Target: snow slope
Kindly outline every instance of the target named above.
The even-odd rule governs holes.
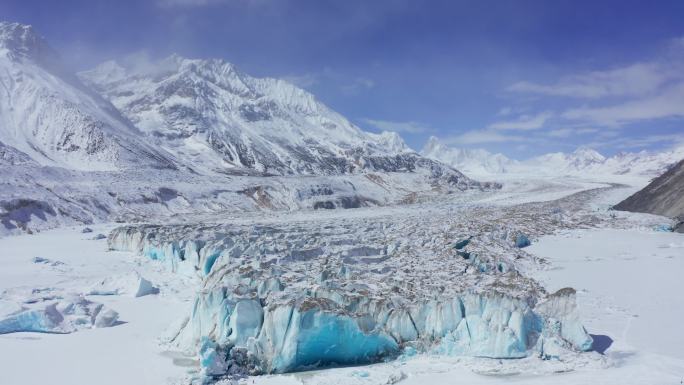
[[[137,166],[164,168],[174,168],[171,155],[159,151],[139,140],[140,133],[109,103],[87,88],[75,77],[62,68],[58,54],[29,26],[13,23],[0,22],[0,89],[0,141],[2,148],[12,147],[42,165],[57,166],[80,170],[109,170]]]
[[[676,230],[684,233],[684,160],[682,160],[665,173],[654,180],[647,186],[633,195],[616,205],[614,209],[657,214],[677,218]]]

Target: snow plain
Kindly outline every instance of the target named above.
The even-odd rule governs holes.
[[[543,283],[549,291],[568,286],[576,288],[582,321],[597,343],[597,352],[583,353],[566,362],[542,361],[534,357],[517,360],[501,360],[421,354],[400,356],[397,360],[372,365],[243,378],[238,383],[275,384],[443,384],[490,384],[509,383],[532,384],[679,384],[684,378],[684,336],[678,323],[684,315],[683,285],[679,274],[684,266],[684,235],[656,231],[652,225],[660,220],[652,216],[619,213],[629,226],[576,229],[563,230],[535,239],[527,251],[548,261],[547,268],[527,272]],[[198,283],[191,278],[169,273],[161,264],[127,252],[108,251],[105,239],[94,240],[99,233],[107,234],[114,225],[98,225],[89,233],[82,233],[82,227],[69,227],[32,234],[0,238],[0,247],[3,251],[3,267],[0,271],[0,300],[5,301],[8,295],[27,288],[41,288],[55,294],[86,293],[99,281],[140,274],[160,289],[159,294],[136,298],[129,295],[89,295],[85,297],[118,311],[121,323],[112,327],[85,329],[69,334],[16,333],[0,335],[0,370],[3,374],[1,384],[187,384],[189,372],[196,371],[197,361],[169,350],[159,341],[168,328],[188,312]],[[496,205],[555,199],[585,189],[598,187],[593,181],[536,181],[536,187],[522,183],[510,183],[501,192],[486,194],[467,203],[475,205]],[[612,189],[591,203],[594,210],[602,210],[632,192],[634,188]],[[344,216],[364,216],[365,209],[339,211]],[[36,256],[54,263],[36,263]]]

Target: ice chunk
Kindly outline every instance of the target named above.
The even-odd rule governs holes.
[[[118,313],[99,304],[89,301],[82,297],[73,297],[58,302],[54,302],[28,309],[20,308],[11,313],[0,316],[0,334],[20,332],[65,333],[70,333],[82,328],[95,327],[107,327],[115,325],[118,318]]]
[[[48,333],[52,332],[56,333],[63,332],[58,328],[63,320],[62,315],[56,309],[56,304],[52,304],[41,310],[25,310],[0,320],[0,334],[4,334],[18,332],[44,332]]]
[[[131,290],[131,294],[135,297],[139,297],[152,294],[159,294],[159,289],[153,286],[151,282],[141,276],[137,276],[136,284],[132,287],[136,290]]]
[[[108,277],[101,280],[92,285],[86,292],[87,295],[127,295],[135,297],[139,297],[152,294],[158,294],[160,290],[149,281],[136,272],[133,273],[119,276]]]
[[[218,345],[207,337],[202,339],[199,353],[201,370],[205,376],[218,376],[226,373],[229,365],[225,352],[221,351]]]
[[[99,328],[114,326],[118,320],[118,313],[111,309],[106,308],[99,311],[95,317],[93,324],[94,327]]]
[[[551,331],[570,344],[576,349],[583,351],[591,350],[593,342],[592,338],[581,324],[575,298],[576,294],[575,290],[571,288],[564,288],[549,296],[546,301],[537,306],[537,311],[544,316],[547,323],[546,331]]]
[[[257,301],[251,300],[240,300],[235,306],[234,310],[230,316],[229,327],[232,332],[227,340],[232,344],[239,346],[245,346],[248,338],[256,337],[261,327],[263,320],[263,311],[261,305]]]
[[[515,239],[515,246],[519,248],[523,248],[528,246],[532,244],[531,243],[527,236],[523,234],[518,234]]]
[[[654,231],[659,232],[672,232],[674,231],[672,226],[668,224],[660,224],[653,227]]]

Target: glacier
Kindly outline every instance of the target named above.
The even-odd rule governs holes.
[[[519,248],[520,236],[537,237],[558,226],[555,216],[540,213],[567,212],[563,226],[576,227],[594,223],[606,215],[578,204],[605,188],[582,192],[557,201],[471,209],[452,207],[447,210],[433,203],[410,210],[385,210],[382,215],[335,215],[320,211],[257,221],[223,221],[159,225],[128,225],[115,228],[107,241],[111,250],[132,251],[165,266],[168,270],[198,280],[200,287],[190,312],[168,338],[168,343],[190,355],[199,356],[205,377],[216,378],[233,373],[254,374],[291,372],[321,367],[369,363],[394,359],[407,352],[415,351],[446,355],[509,359],[533,356],[555,360],[565,355],[591,350],[593,341],[581,323],[574,289],[568,288],[549,294],[538,282],[525,275],[526,268],[544,263]],[[505,218],[536,218],[512,224]]]

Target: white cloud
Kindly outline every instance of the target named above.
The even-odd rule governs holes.
[[[494,130],[534,130],[542,128],[547,120],[553,116],[552,112],[543,112],[536,115],[522,115],[515,120],[505,121],[501,121],[490,124],[487,128]]]
[[[554,115],[554,124],[561,125],[546,132],[547,137],[565,138],[589,132],[578,131],[578,128],[590,126],[599,137],[609,137],[616,134],[616,130],[631,124],[662,119],[684,119],[684,37],[670,40],[664,51],[647,61],[642,61],[615,68],[567,75],[554,82],[546,83],[523,81],[515,83],[506,89],[511,93],[525,95],[520,102],[538,102],[545,106],[549,106],[549,98],[541,99],[537,98],[529,99],[529,95],[537,95],[553,97],[554,106],[561,102],[565,105],[563,111]],[[489,128],[502,129],[536,129],[548,124],[540,114],[532,117],[522,118],[517,121],[493,123]],[[581,104],[573,103],[571,99],[582,100]]]
[[[674,148],[684,146],[684,133],[680,134],[667,134],[651,135],[639,137],[623,137],[621,136],[616,138],[593,142],[588,144],[589,147],[599,148],[602,147],[609,147],[628,150],[637,149],[659,144],[664,144],[664,148]]]
[[[506,89],[511,92],[591,99],[596,99],[608,97],[618,97],[641,96],[655,92],[663,85],[672,79],[683,78],[679,68],[671,68],[667,65],[654,62],[649,63],[638,63],[623,67],[605,71],[597,71],[581,74],[566,76],[562,78],[556,83],[548,85],[524,81],[519,82],[510,86]]]
[[[660,94],[648,97],[630,100],[620,103],[598,107],[582,107],[569,109],[562,114],[562,117],[569,120],[576,120],[590,122],[597,125],[610,126],[614,127],[639,121],[673,117],[684,117],[684,82],[666,88]]]
[[[306,88],[311,87],[319,83],[320,77],[318,74],[308,73],[310,74],[294,75],[289,75],[281,77],[282,80],[286,81],[295,85],[301,88]]]
[[[342,91],[348,94],[354,94],[362,90],[370,89],[375,87],[375,83],[372,79],[362,78],[364,77],[359,77],[349,84],[341,86]]]
[[[511,114],[513,111],[514,110],[510,107],[503,107],[498,111],[497,115],[504,116]]]
[[[478,144],[497,143],[520,142],[525,142],[533,140],[528,135],[528,137],[506,134],[496,130],[485,129],[483,130],[471,130],[459,135],[448,137],[442,140],[444,143],[456,145],[471,145]]]
[[[367,119],[363,119],[364,122],[380,130],[384,131],[388,131],[408,133],[422,133],[432,131],[428,126],[418,122],[410,121],[403,122],[380,120],[371,119],[365,118]]]
[[[555,138],[567,138],[576,135],[582,135],[592,133],[596,133],[600,130],[593,128],[572,128],[564,127],[566,128],[555,129],[551,130],[546,133],[547,136]]]
[[[231,0],[157,0],[157,5],[164,8],[183,7],[200,7],[220,4],[227,3]]]

